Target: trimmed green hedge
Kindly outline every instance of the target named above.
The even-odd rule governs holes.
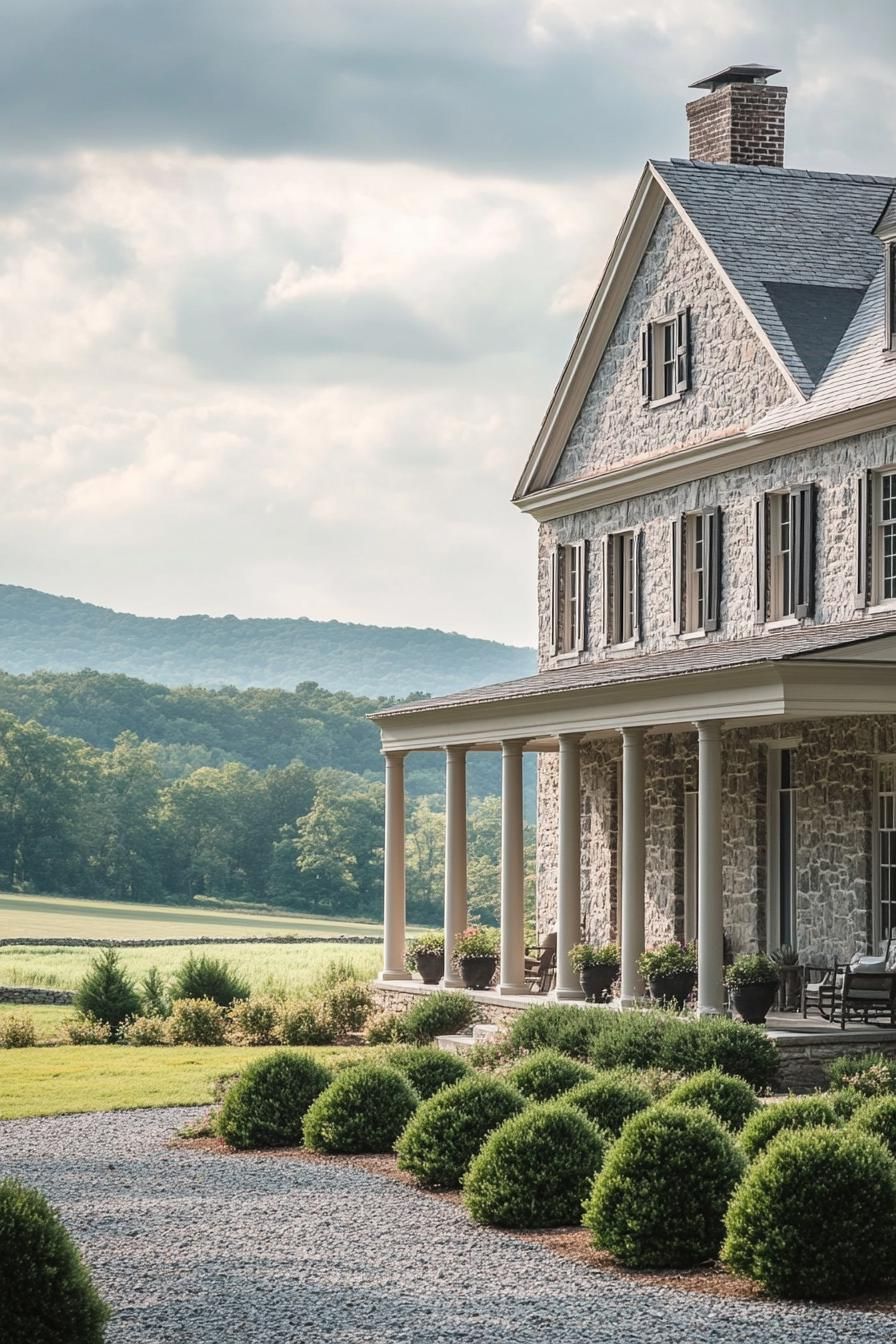
[[[245,1149],[302,1144],[304,1116],[308,1108],[330,1083],[332,1075],[312,1056],[288,1050],[278,1050],[249,1064],[225,1096],[216,1123],[217,1132],[234,1148]]]
[[[395,1069],[367,1063],[345,1068],[313,1102],[305,1114],[303,1126],[304,1144],[314,1150],[336,1154],[389,1152],[416,1109],[419,1099],[405,1077]]]
[[[721,1122],[733,1131],[740,1131],[748,1119],[759,1107],[759,1102],[753,1090],[743,1079],[729,1076],[716,1069],[711,1069],[684,1080],[668,1094],[667,1101],[671,1104],[705,1107]]]
[[[610,1072],[603,1072],[562,1094],[562,1100],[580,1109],[592,1123],[610,1135],[618,1136],[627,1120],[651,1105],[653,1099],[650,1091],[638,1082],[635,1075],[626,1077]]]
[[[591,1080],[595,1075],[593,1069],[552,1049],[543,1049],[533,1053],[513,1066],[507,1073],[507,1080],[525,1096],[532,1101],[546,1101],[551,1100],[581,1083]]]
[[[404,1043],[416,1045],[431,1044],[438,1035],[460,1034],[476,1020],[478,1011],[475,1002],[463,992],[445,990],[426,995],[409,1011],[398,1018],[395,1029],[399,1040]]]
[[[396,1069],[404,1075],[422,1100],[428,1099],[441,1089],[456,1083],[469,1075],[469,1067],[460,1056],[432,1046],[410,1046],[390,1051],[387,1058],[388,1066]]]
[[[489,1137],[463,1179],[463,1199],[472,1217],[478,1222],[509,1227],[545,1227],[580,1223],[583,1200],[604,1156],[608,1140],[575,1108],[560,1100],[532,1106],[506,1122]]]
[[[892,1155],[896,1159],[896,1096],[887,1096],[865,1101],[863,1105],[855,1111],[849,1128],[856,1132],[867,1133],[881,1141]]]
[[[473,1076],[443,1089],[421,1104],[396,1143],[399,1168],[412,1174],[422,1186],[456,1188],[489,1134],[524,1109],[525,1101],[512,1087],[494,1078]]]
[[[748,1159],[753,1160],[784,1130],[792,1130],[813,1126],[836,1126],[838,1119],[835,1110],[829,1101],[819,1096],[791,1097],[762,1107],[749,1118],[740,1136],[740,1143]]]

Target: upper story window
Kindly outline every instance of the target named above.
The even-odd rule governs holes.
[[[856,519],[855,548],[855,609],[860,610],[870,603],[874,605],[896,605],[896,467],[863,472],[857,478],[855,484]]]
[[[816,486],[810,485],[768,493],[755,503],[754,567],[755,621],[761,623],[791,618],[802,619],[814,615],[815,565],[815,510]]]
[[[640,335],[641,399],[644,403],[657,404],[680,397],[690,386],[690,309],[686,308],[670,317],[643,324]]]
[[[885,352],[896,353],[896,241],[889,241],[885,247]]]
[[[553,655],[581,652],[586,645],[587,561],[587,541],[580,541],[572,544],[555,546],[551,558],[551,651]]]
[[[606,645],[625,646],[633,644],[640,639],[640,571],[642,532],[630,530],[604,536],[602,548],[603,574],[603,634]]]
[[[719,628],[719,610],[721,583],[721,511],[717,506],[685,514],[671,523],[672,624],[675,632],[696,633],[714,631]]]

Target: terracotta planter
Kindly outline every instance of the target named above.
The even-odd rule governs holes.
[[[696,983],[696,972],[679,972],[670,974],[650,976],[648,982],[650,993],[654,1000],[674,1006],[681,1012]]]
[[[458,968],[465,987],[472,989],[485,989],[489,987],[496,971],[498,959],[494,954],[485,956],[465,957],[458,960]]]
[[[414,953],[414,958],[416,969],[424,984],[438,984],[444,974],[445,957],[443,952],[435,952],[419,950]]]
[[[619,974],[619,965],[604,964],[583,967],[579,973],[580,986],[588,1002],[603,1002],[610,998],[612,987]]]
[[[731,998],[732,1006],[745,1023],[763,1024],[774,1001],[778,988],[778,982],[765,982],[746,985],[731,990]]]

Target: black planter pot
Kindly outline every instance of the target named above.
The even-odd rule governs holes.
[[[437,984],[443,978],[445,961],[444,953],[419,950],[414,953],[414,958],[416,969],[424,984]]]
[[[778,982],[767,982],[745,985],[731,990],[731,999],[734,1009],[745,1022],[753,1024],[760,1024],[764,1023],[778,989]]]
[[[614,965],[601,964],[583,967],[579,973],[580,986],[588,1002],[602,1002],[609,999],[613,985],[619,974],[619,965]]]
[[[681,1012],[696,983],[696,972],[678,972],[669,974],[649,976],[648,982],[651,996],[654,1000],[674,1006]]]
[[[497,956],[493,955],[466,957],[457,963],[464,986],[471,989],[484,989],[488,988],[494,976],[497,966]]]

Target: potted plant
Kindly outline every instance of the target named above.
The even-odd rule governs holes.
[[[416,970],[425,984],[437,984],[443,978],[445,965],[445,946],[444,933],[440,931],[433,931],[419,935],[409,943],[407,951],[407,964],[410,970]]]
[[[639,970],[647,981],[652,998],[658,1002],[673,1005],[680,1011],[693,990],[697,976],[697,953],[694,945],[672,941],[657,949],[644,952],[639,959]]]
[[[467,928],[455,939],[454,954],[454,962],[466,987],[472,989],[484,989],[489,986],[494,976],[498,962],[499,935],[496,929],[473,925]]]
[[[570,963],[574,971],[578,972],[580,984],[587,1001],[592,1002],[601,1002],[609,999],[613,984],[618,977],[620,969],[619,949],[616,944],[593,945],[584,943],[576,946],[570,951]]]
[[[771,960],[778,969],[781,991],[782,1005],[785,1010],[795,1010],[799,1009],[802,979],[797,948],[790,944],[784,944],[770,953]]]
[[[772,959],[761,953],[741,955],[726,972],[726,982],[729,988],[734,1009],[746,1023],[763,1024],[780,985],[780,970]]]

